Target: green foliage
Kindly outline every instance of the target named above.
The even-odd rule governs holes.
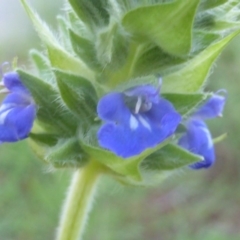
[[[77,138],[73,138],[69,139],[60,139],[54,147],[48,149],[47,154],[43,157],[45,158],[47,162],[51,163],[54,167],[58,168],[71,167],[81,167],[85,164],[87,160],[87,159],[86,155],[84,158],[84,153],[79,145]]]
[[[86,67],[86,65],[79,59],[71,55],[65,50],[62,47],[46,25],[38,18],[37,14],[33,12],[27,4],[25,0],[21,1],[25,9],[33,23],[41,39],[46,46],[48,53],[48,57],[51,63],[52,67],[57,68],[63,70],[69,71],[73,73],[78,74],[91,80],[94,78],[92,71]]]
[[[34,50],[33,49],[30,53],[30,54],[35,65],[38,70],[39,76],[43,81],[45,81],[50,84],[54,84],[55,83],[54,78],[54,76],[51,70],[50,64],[48,58],[47,58],[38,51]]]
[[[194,58],[187,63],[183,68],[169,75],[165,79],[166,83],[163,87],[163,91],[169,92],[173,89],[177,92],[193,92],[197,91],[203,87],[213,63],[219,55],[228,42],[239,33],[239,30],[234,32],[228,36],[219,41],[218,41],[211,45],[200,53]]]
[[[174,170],[175,168],[179,168],[190,164],[199,161],[203,160],[204,159],[200,156],[192,154],[185,150],[175,145],[171,144],[168,144],[159,150],[154,152],[154,153],[149,156],[145,158],[141,165],[142,168],[151,171],[161,170],[159,171],[166,170]]]
[[[78,123],[76,124],[81,124],[81,122],[86,123],[92,124],[96,116],[95,112],[97,101],[97,95],[94,88],[89,82],[89,81],[81,77],[62,72],[56,70],[55,73],[58,86],[62,98],[66,105],[72,113],[76,115],[78,119]]]
[[[239,58],[240,54],[239,43],[240,38],[236,38],[219,59],[216,71],[212,74],[209,89],[213,91],[219,88],[227,88],[229,95],[224,115],[228,116],[218,121],[210,122],[213,132],[213,136],[219,136],[223,129],[227,131],[229,136],[225,142],[217,146],[218,160],[215,166],[207,171],[182,173],[178,172],[160,186],[153,188],[143,188],[123,187],[108,179],[103,180],[97,198],[97,203],[91,216],[84,239],[88,240],[97,239],[111,240],[116,239],[136,239],[143,240],[147,239],[182,240],[224,240],[228,239],[239,240],[239,203],[240,199],[239,188],[239,143],[240,139],[239,126],[239,113],[238,109],[239,95]],[[24,141],[16,144],[7,144],[1,145],[0,173],[1,177],[0,185],[1,191],[0,211],[1,215],[0,227],[1,239],[8,239],[31,240],[54,239],[53,229],[55,229],[65,191],[69,181],[68,170],[56,171],[52,175],[48,170],[50,165],[45,165],[33,158]],[[54,77],[39,77],[44,81],[54,81]],[[205,0],[207,5],[218,1]],[[137,1],[125,1],[130,4]],[[50,136],[40,136],[46,138]],[[20,216],[24,216],[24,221]]]
[[[77,122],[73,114],[69,112],[64,111],[64,106],[60,99],[59,99],[57,90],[53,86],[48,83],[21,70],[17,70],[23,82],[31,92],[33,95],[36,103],[39,108],[37,114],[37,119],[45,125],[49,125],[53,131],[59,131],[69,136],[74,133],[77,127]]]
[[[123,160],[122,158],[117,156],[113,153],[109,151],[101,149],[100,147],[94,146],[93,147],[93,142],[91,145],[91,140],[87,139],[89,140],[84,139],[84,137],[80,137],[80,142],[84,150],[94,159],[95,159],[110,169],[112,174],[117,173],[116,176],[119,177],[126,177],[125,181],[128,183],[132,183],[139,184],[143,181],[141,173],[139,167],[139,165],[142,161],[144,159],[148,156],[155,151],[159,149],[167,143],[167,141],[164,142],[154,148],[148,149],[143,152],[139,155],[126,159],[128,160]]]
[[[107,172],[123,183],[141,185],[149,185],[157,179],[161,180],[170,173],[194,162],[199,161],[200,157],[192,154],[176,146],[177,136],[173,136],[163,143],[148,149],[138,156],[127,159],[123,159],[100,147],[97,142],[97,131],[102,124],[97,117],[97,103],[102,96],[111,91],[120,89],[125,91],[131,83],[142,84],[148,84],[159,75],[163,76],[162,96],[171,101],[184,120],[201,104],[211,95],[203,92],[205,85],[213,64],[224,48],[240,32],[239,10],[236,6],[236,1],[217,0],[213,1],[199,0],[143,0],[137,1],[103,0],[70,0],[66,16],[58,16],[59,34],[57,38],[31,9],[25,0],[21,0],[24,7],[35,27],[46,49],[45,55],[34,50],[30,53],[38,71],[38,77],[33,76],[21,70],[18,71],[24,83],[31,92],[38,107],[37,121],[31,134],[31,145],[40,157],[55,167],[80,167],[91,158],[105,166]]]
[[[162,4],[150,6],[146,6],[140,7],[129,12],[124,16],[122,21],[125,29],[136,37],[137,41],[143,42],[150,41],[154,43],[158,46],[162,48],[164,52],[179,56],[186,55],[190,52],[192,39],[192,27],[196,10],[200,0],[178,0],[168,4]]]
[[[99,63],[97,61],[96,56],[95,58],[96,51],[95,51],[93,43],[89,40],[75,33],[73,30],[69,29],[69,34],[72,46],[72,47],[77,55],[90,67],[94,68],[94,69],[98,67]]]
[[[202,5],[203,5],[205,10],[214,8],[219,6],[228,2],[228,0],[211,0],[213,1],[204,0],[203,2],[202,0]]]
[[[86,0],[69,0],[69,2],[72,6],[78,15],[81,20],[90,28],[106,25],[109,21],[110,15],[108,11],[107,10],[107,0],[94,0],[90,1]]]

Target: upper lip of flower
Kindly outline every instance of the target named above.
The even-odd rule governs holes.
[[[0,83],[0,87],[4,87],[0,90],[0,94],[7,94],[16,93],[19,95],[18,100],[19,105],[25,106],[30,104],[34,104],[34,101],[30,93],[27,88],[23,85],[17,73],[13,72],[9,72],[11,73],[4,74],[3,79]],[[10,84],[8,80],[14,78],[15,80],[10,82]]]

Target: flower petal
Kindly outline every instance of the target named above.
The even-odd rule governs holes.
[[[98,138],[100,146],[112,151],[119,156],[126,158],[139,154],[148,148],[154,147],[163,141],[175,132],[176,129],[181,120],[181,116],[176,112],[172,104],[166,100],[159,97],[159,90],[150,85],[143,85],[129,89],[123,93],[116,93],[118,92],[109,93],[100,100],[98,106],[98,111],[99,117],[107,122],[98,130]]]
[[[36,107],[32,102],[31,97],[27,94],[23,94],[22,92],[18,93],[14,92],[15,93],[8,94],[4,100],[0,108],[0,142],[14,142],[23,139],[27,137],[32,127],[36,114]]]
[[[131,113],[129,109],[127,107],[124,102],[124,98],[122,93],[114,92],[108,94],[101,98],[98,104],[97,109],[98,114],[101,119],[107,121],[122,123],[129,121],[129,120]]]
[[[14,92],[21,92],[30,94],[26,87],[23,85],[18,74],[19,73],[14,72],[10,72],[3,75],[3,81],[4,85],[9,91]]]
[[[162,98],[160,98],[159,102],[156,104],[152,104],[152,108],[149,111],[141,113],[141,115],[148,119],[149,122],[151,122],[151,124],[159,125],[162,120],[163,117],[167,114],[172,112],[176,113],[176,112],[172,104],[168,101]],[[177,118],[176,120],[178,121],[179,119]],[[179,113],[178,115],[180,116]]]
[[[3,142],[13,142],[18,141],[27,137],[33,125],[33,122],[35,118],[36,113],[36,109],[34,104],[32,104],[25,107],[19,107],[19,106],[9,109],[6,111],[1,113],[0,116],[1,121],[0,128],[0,141]]]
[[[159,124],[158,124],[151,122],[152,132],[151,130],[151,135],[147,136],[149,137],[147,144],[148,143],[145,147],[147,148],[149,147],[153,147],[158,144],[160,143],[172,135],[175,131],[181,120],[181,116],[178,113],[174,112],[167,112],[161,120]]]
[[[209,99],[194,115],[194,116],[199,117],[202,119],[206,119],[218,117],[222,116],[222,114],[226,100],[226,98],[227,97],[216,94],[214,94],[214,96]],[[221,90],[221,91],[225,91],[226,90]],[[218,94],[220,91],[217,92]]]
[[[155,146],[163,141],[168,137],[173,134],[177,127],[181,119],[180,115],[174,112],[166,114],[158,125],[152,125],[145,119],[141,116],[134,116],[138,123],[134,122],[134,128],[132,127],[131,120],[129,120],[130,124],[121,124],[107,123],[100,128],[98,135],[99,144],[103,147],[113,152],[119,156],[126,158],[139,154],[143,151],[147,149]]]
[[[191,168],[196,169],[207,168],[213,165],[213,164],[215,160],[215,153],[212,138],[207,126],[206,125],[203,121],[199,120],[193,120],[188,123],[186,135],[185,133],[179,140],[178,144],[182,147],[196,154],[200,155],[204,157],[204,160],[190,165]]]
[[[2,102],[2,106],[5,105],[10,105],[14,106],[15,105],[22,106],[26,106],[30,104],[31,104],[32,100],[31,96],[27,94],[19,93],[17,93],[13,92],[15,93],[11,93],[6,96]]]
[[[127,158],[138,154],[144,150],[143,145],[143,141],[147,141],[146,140],[143,133],[141,137],[141,131],[133,131],[130,127],[126,127],[122,125],[117,125],[112,123],[108,123],[104,125],[103,125],[98,132],[98,136],[99,144],[103,147],[115,153],[115,154],[124,158]]]

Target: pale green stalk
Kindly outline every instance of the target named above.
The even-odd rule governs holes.
[[[83,234],[84,228],[86,224],[87,218],[92,206],[93,197],[98,179],[101,173],[101,168],[97,162],[91,161],[88,165],[80,169],[76,170],[73,176],[72,180],[63,209],[58,230],[56,240],[80,240]]]

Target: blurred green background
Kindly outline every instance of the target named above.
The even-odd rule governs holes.
[[[108,178],[102,179],[99,191],[95,199],[94,210],[91,215],[85,236],[85,240],[143,240],[147,239],[156,240],[240,240],[240,164],[239,157],[240,130],[239,126],[240,112],[240,89],[239,85],[240,71],[240,36],[227,47],[215,65],[208,86],[208,90],[214,91],[220,88],[227,88],[229,95],[223,118],[208,122],[214,137],[227,132],[228,138],[216,146],[217,154],[217,161],[214,167],[206,171],[188,171],[180,172],[160,185],[150,189],[125,187]],[[34,157],[27,145],[27,140],[14,144],[4,144],[0,146],[0,240],[47,240],[53,239],[66,190],[71,177],[71,171],[67,170],[55,172],[51,172],[48,167]],[[12,61],[13,57],[18,56],[20,65],[25,65],[27,69],[31,66],[27,55],[29,48],[36,48],[41,49],[41,45],[19,2],[15,0],[0,0],[0,63],[7,61]],[[62,0],[52,1],[29,0],[41,15],[52,27],[56,26],[55,15],[63,10]]]

